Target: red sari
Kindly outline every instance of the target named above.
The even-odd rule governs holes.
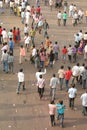
[[[16,32],[17,34],[16,29],[13,29],[12,33],[13,31],[13,38],[15,44],[16,42],[16,35],[17,37]]]
[[[18,28],[16,32],[16,37],[17,43],[20,43],[21,38],[20,34],[20,30]]]

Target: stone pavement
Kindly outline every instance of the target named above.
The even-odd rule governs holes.
[[[5,74],[2,72],[2,68],[0,68],[0,130],[51,130],[57,130],[57,129],[61,130],[61,129],[58,125],[52,128],[50,125],[50,121],[48,111],[48,104],[50,100],[49,93],[49,80],[51,77],[53,73],[57,73],[57,71],[62,63],[61,57],[61,53],[59,56],[59,61],[55,64],[53,69],[49,68],[47,68],[47,73],[44,77],[46,78],[46,88],[43,100],[39,100],[39,99],[36,86],[34,86],[35,76],[35,72],[37,71],[34,67],[34,66],[30,64],[31,63],[27,61],[20,66],[18,63],[19,53],[19,46],[15,45],[15,63],[14,70],[15,68],[15,73],[14,75],[10,74]],[[53,9],[52,13],[49,8],[50,7],[47,7],[43,6],[43,1],[41,1],[42,8],[42,12],[49,23],[50,27],[49,32],[50,39],[54,42],[56,40],[58,41],[61,47],[65,44],[67,45],[70,43],[74,44],[74,36],[73,38],[74,33],[76,33],[81,29],[82,29],[84,34],[85,30],[86,32],[87,26],[85,23],[85,19],[84,17],[83,24],[79,24],[76,28],[72,27],[71,19],[68,20],[66,28],[62,26],[60,27],[57,26],[57,19],[56,21],[57,10]],[[82,90],[81,86],[77,85],[78,91],[78,95],[76,99],[75,104],[76,108],[75,111],[70,110],[68,106],[68,97],[66,92],[65,91],[65,87],[64,90],[60,92],[59,88],[57,88],[56,98],[57,98],[55,102],[57,102],[59,98],[63,99],[66,106],[65,117],[64,126],[63,130],[75,130],[73,129],[79,130],[83,130],[81,129],[87,130],[87,117],[83,117],[81,113],[81,106],[80,95],[85,91],[83,90]],[[0,21],[2,24],[3,22],[2,27],[6,27],[7,31],[8,29],[15,27],[13,26],[20,27],[22,36],[23,36],[23,27],[25,27],[21,24],[20,17],[16,17],[12,15],[9,14],[9,10],[7,8],[4,14],[0,14]],[[18,95],[16,94],[17,80],[17,73],[19,69],[19,68],[23,67],[24,69],[25,76],[26,82],[26,91],[23,92],[22,89],[20,94]],[[72,3],[70,2],[75,3],[78,7],[82,7],[85,12],[87,2],[84,0],[78,0],[76,1],[72,0],[72,1],[68,0],[69,4]],[[37,46],[41,41],[45,41],[44,40],[43,36],[37,33],[36,36],[36,41],[35,39]],[[83,61],[82,57],[78,56],[78,62],[82,63]],[[67,65],[71,65],[67,60],[67,64],[65,64],[65,70],[67,66]],[[33,0],[29,2],[31,3],[29,4],[33,4],[34,0]]]

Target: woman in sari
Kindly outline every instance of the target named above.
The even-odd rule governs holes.
[[[78,54],[83,54],[84,46],[84,42],[83,38],[80,42],[80,44],[78,48]]]

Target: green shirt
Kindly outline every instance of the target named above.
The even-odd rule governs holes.
[[[63,13],[63,19],[67,19],[67,13]]]

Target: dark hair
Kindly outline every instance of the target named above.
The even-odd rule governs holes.
[[[57,44],[57,41],[55,41],[55,44]]]
[[[65,67],[63,65],[59,68],[63,69]]]
[[[23,48],[23,45],[21,45],[21,48]]]
[[[68,69],[71,70],[71,68],[72,67],[68,66]]]
[[[77,63],[77,66],[79,66],[79,63]]]
[[[54,100],[53,100],[49,102],[52,104],[54,104]]]
[[[62,106],[63,103],[63,100],[59,100],[59,102]]]
[[[23,72],[23,68],[22,69],[21,67],[20,72]]]
[[[74,89],[75,85],[74,83],[70,85],[72,86],[70,87],[73,87]]]
[[[39,69],[38,72],[41,72],[41,69]]]
[[[42,78],[42,75],[38,76],[41,78]]]
[[[53,78],[54,77],[57,75],[53,74]]]
[[[85,63],[82,63],[82,66],[85,66]]]

